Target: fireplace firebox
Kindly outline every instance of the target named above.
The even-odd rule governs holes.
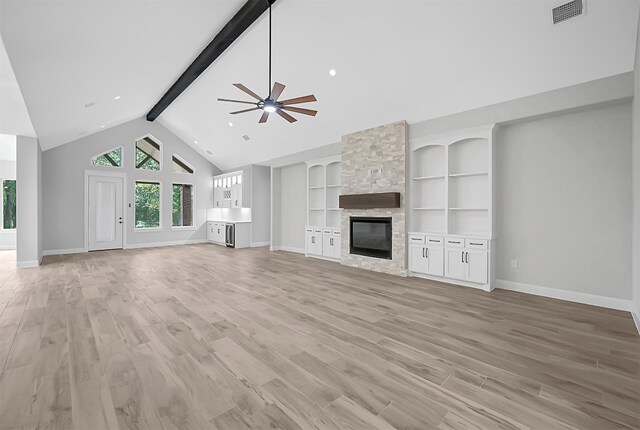
[[[385,259],[392,259],[392,217],[350,217],[349,244],[351,254],[360,255]]]

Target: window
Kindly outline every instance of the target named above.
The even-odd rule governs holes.
[[[187,163],[174,154],[172,157],[173,172],[180,173],[192,174],[194,173],[194,169]]]
[[[122,167],[122,147],[118,147],[111,150],[107,152],[94,157],[90,160],[92,165],[109,167]]]
[[[135,229],[160,228],[160,198],[161,188],[160,183],[154,182],[136,181],[135,186]]]
[[[172,227],[180,227],[193,226],[193,186],[189,184],[173,184],[172,211]]]
[[[136,169],[141,169],[159,171],[161,166],[161,153],[160,144],[148,135],[136,141],[136,155],[135,162]]]
[[[3,220],[2,229],[16,229],[16,180],[2,180],[2,208]]]

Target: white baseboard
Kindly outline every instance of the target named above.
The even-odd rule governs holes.
[[[15,250],[16,248],[16,246],[14,245],[2,245],[4,246],[0,246],[0,251],[9,250]]]
[[[640,309],[637,308],[634,303],[634,310],[631,311],[632,316],[637,330],[639,335],[640,335]]]
[[[284,246],[273,246],[269,249],[272,251],[284,251],[296,253],[304,254],[305,252],[304,248],[299,248]]]
[[[264,242],[252,242],[250,245],[250,247],[258,247],[269,246],[270,244],[270,242],[268,241]]]
[[[209,242],[205,239],[192,239],[188,240],[177,241],[161,242],[145,243],[133,244],[129,244],[125,245],[124,249],[131,249],[144,248],[159,247],[172,246],[185,245],[206,243]]]
[[[82,253],[87,252],[87,249],[83,248],[70,248],[68,249],[62,249],[44,250],[43,253],[44,256],[58,255],[73,254]]]
[[[529,294],[569,301],[596,306],[613,309],[632,312],[634,307],[632,300],[621,299],[583,293],[572,291],[546,287],[523,283],[497,279],[495,283],[496,288],[521,292]]]
[[[40,261],[36,260],[31,260],[33,261],[19,261],[16,263],[16,267],[20,269],[23,268],[32,268],[40,266]]]

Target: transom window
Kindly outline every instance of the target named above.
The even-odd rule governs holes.
[[[102,154],[95,156],[90,160],[92,165],[108,167],[122,167],[122,147],[117,147],[106,152]]]
[[[173,172],[178,173],[192,174],[194,173],[194,169],[190,165],[180,158],[175,154],[173,154],[172,159],[172,168]]]
[[[193,194],[193,186],[190,184],[173,184],[172,196],[172,201],[173,205],[172,210],[172,227],[182,227],[193,226],[194,201]]]
[[[150,136],[146,136],[136,141],[136,150],[135,165],[136,169],[159,171],[161,167],[161,145]]]

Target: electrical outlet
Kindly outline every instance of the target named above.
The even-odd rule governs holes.
[[[512,269],[516,269],[518,267],[518,263],[517,259],[512,259],[511,262],[511,267]]]

